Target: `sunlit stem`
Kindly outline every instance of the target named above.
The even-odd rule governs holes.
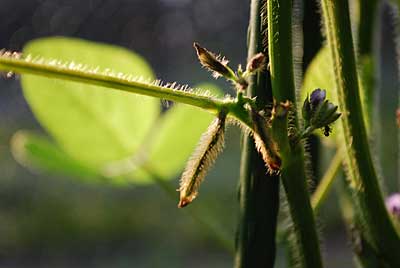
[[[164,99],[194,106],[208,111],[216,115],[222,110],[227,110],[228,115],[234,117],[246,125],[251,128],[252,126],[250,117],[243,105],[238,104],[236,99],[220,99],[195,93],[191,91],[186,91],[172,88],[167,86],[163,87],[153,83],[149,83],[125,78],[121,76],[114,75],[68,67],[68,65],[51,64],[45,61],[37,62],[33,60],[24,59],[20,59],[4,56],[0,56],[0,70],[7,72],[11,71],[22,74],[29,74],[41,76],[49,78],[53,78],[84,83],[132,93]],[[253,102],[253,100],[243,97],[247,103]]]

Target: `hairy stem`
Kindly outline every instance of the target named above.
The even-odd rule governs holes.
[[[346,229],[349,238],[352,244],[352,248],[356,255],[354,259],[355,263],[357,264],[356,267],[371,268],[389,268],[380,257],[379,257],[360,231],[360,227],[363,224],[360,220],[360,213],[354,206],[350,189],[347,187],[346,178],[342,176],[336,185],[336,190],[338,194],[338,202],[340,206],[343,220],[346,225]]]
[[[400,247],[400,240],[393,226],[384,204],[368,143],[367,134],[363,116],[360,98],[353,45],[350,24],[348,0],[322,0],[323,13],[328,39],[328,45],[330,48],[334,66],[334,73],[336,85],[338,93],[339,105],[342,112],[342,122],[344,133],[347,152],[347,163],[351,180],[350,187],[352,191],[363,221],[361,233],[371,246],[376,250],[380,257],[384,259],[389,263],[391,267],[400,267],[400,256],[397,252]]]
[[[278,143],[282,159],[281,177],[285,190],[294,227],[296,248],[298,249],[300,260],[302,267],[322,267],[322,263],[314,216],[307,187],[304,160],[304,149],[301,143],[297,143],[292,147],[288,138],[288,128],[287,124],[281,120],[277,119],[273,127],[274,136]],[[291,17],[292,19],[292,1],[284,0],[268,0],[268,24],[269,50],[271,77],[273,96],[278,103],[288,101],[294,104],[296,100],[293,75]],[[298,128],[297,117],[295,113],[294,123]]]
[[[217,99],[212,97],[194,93],[190,91],[186,91],[173,88],[173,85],[167,86],[162,86],[152,83],[138,81],[134,79],[130,79],[122,74],[109,74],[101,71],[87,70],[82,68],[72,67],[67,64],[57,64],[53,61],[22,59],[13,58],[8,56],[0,55],[0,70],[9,71],[25,74],[31,74],[40,76],[90,84],[133,93],[143,95],[159,98],[186,104],[201,108],[215,114],[224,109],[232,116],[238,119],[247,125],[251,127],[251,121],[246,110],[234,100],[230,99],[225,100]]]
[[[244,134],[242,151],[241,164],[239,197],[240,207],[240,219],[236,247],[235,267],[240,268],[265,267],[273,267],[275,261],[276,249],[276,241],[275,241],[277,222],[277,217],[279,206],[279,177],[267,174],[266,168],[261,156],[257,151],[255,147],[253,138]],[[263,48],[263,27],[261,14],[263,2],[262,0],[251,0],[251,8],[249,31],[248,57],[249,59],[259,52],[265,52]],[[258,105],[263,106],[272,101],[270,92],[269,79],[267,71],[251,76],[247,94],[250,96],[257,96]]]

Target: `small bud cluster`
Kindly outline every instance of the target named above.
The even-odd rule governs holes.
[[[224,144],[225,123],[227,114],[226,111],[220,111],[219,115],[211,124],[208,129],[203,135],[197,148],[189,160],[185,169],[181,177],[179,190],[180,194],[180,199],[178,205],[179,208],[183,208],[192,202],[197,196],[200,185],[212,165],[223,148]],[[267,58],[261,53],[254,55],[248,62],[244,73],[240,65],[235,73],[228,65],[228,61],[224,58],[217,56],[213,53],[202,47],[197,43],[192,44],[196,50],[197,56],[202,66],[213,73],[214,78],[223,77],[232,82],[237,92],[237,100],[243,100],[243,95],[249,84],[249,76],[263,70]],[[272,141],[270,131],[264,118],[257,111],[251,111],[254,122],[254,129],[252,129],[257,148],[262,155],[266,165],[271,172],[278,172],[281,165],[281,161],[276,144]]]
[[[279,174],[282,165],[282,161],[278,144],[275,140],[272,129],[274,125],[280,127],[287,127],[289,134],[288,136],[292,143],[308,135],[314,130],[323,127],[325,136],[329,136],[330,130],[330,124],[337,120],[341,116],[337,111],[338,107],[326,99],[326,91],[319,89],[314,90],[311,94],[304,102],[302,114],[305,122],[305,127],[300,136],[296,127],[293,135],[290,134],[290,113],[292,104],[288,101],[279,103],[274,102],[272,110],[267,107],[261,109],[250,99],[244,99],[245,90],[248,88],[250,76],[265,69],[267,59],[263,53],[258,53],[249,59],[244,72],[240,65],[235,73],[228,65],[228,61],[202,47],[198,44],[194,43],[198,58],[202,66],[212,72],[215,78],[223,77],[232,82],[237,92],[237,104],[244,106],[249,113],[252,123],[250,128],[249,125],[239,124],[252,135],[257,149],[261,155],[266,167],[271,174]],[[203,135],[197,148],[189,160],[180,180],[180,199],[178,205],[180,209],[190,204],[197,197],[201,182],[203,181],[208,171],[215,161],[224,146],[225,120],[226,122],[227,111],[219,111],[218,117],[211,124],[208,129]],[[269,115],[265,114],[270,111]]]
[[[196,48],[197,55],[201,65],[213,73],[213,77],[216,78],[223,77],[232,82],[238,92],[243,92],[247,89],[248,85],[248,79],[249,75],[254,74],[264,69],[266,61],[266,57],[263,53],[259,53],[253,56],[248,62],[245,71],[243,72],[240,64],[236,73],[228,66],[228,60],[219,56],[217,56],[213,53],[202,47],[197,43],[193,43],[195,50]]]
[[[302,110],[302,114],[304,121],[304,127],[307,133],[308,133],[316,129],[322,128],[325,136],[329,136],[331,130],[329,125],[334,122],[340,117],[341,113],[337,113],[338,106],[334,105],[333,103],[326,99],[326,90],[316,89],[311,93],[311,96],[306,98],[304,102]]]

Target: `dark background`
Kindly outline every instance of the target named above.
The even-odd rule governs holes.
[[[17,78],[0,81],[0,267],[232,267],[232,255],[221,245],[210,230],[191,217],[191,212],[201,218],[211,219],[223,228],[230,236],[233,243],[237,215],[236,192],[239,167],[239,131],[233,127],[229,129],[226,149],[202,187],[201,197],[186,211],[176,209],[176,198],[171,198],[155,185],[119,187],[105,184],[82,183],[74,179],[33,173],[19,166],[12,157],[8,142],[17,129],[41,129],[23,98]],[[61,35],[76,37],[123,46],[140,54],[147,59],[158,77],[166,81],[176,81],[191,84],[207,81],[216,83],[229,92],[229,85],[220,80],[216,81],[198,64],[192,44],[195,40],[213,51],[220,52],[228,58],[233,66],[245,63],[247,26],[249,10],[249,1],[237,0],[206,0],[202,1],[182,0],[53,0],[44,1],[26,0],[0,0],[0,47],[18,51],[30,40],[40,37]],[[393,30],[390,12],[386,11],[376,43],[383,67],[380,87],[385,89],[378,97],[382,113],[377,115],[377,125],[386,130],[385,135],[397,137],[396,130],[390,122],[395,117],[392,111],[397,105],[396,81],[397,77],[394,55],[394,43],[389,41]],[[327,267],[351,267],[351,255],[341,222],[335,197],[331,196],[321,213],[319,224],[324,233],[323,244],[328,259]],[[304,14],[304,48],[303,69],[322,44],[318,14],[313,1],[305,1]],[[382,173],[392,178],[397,176],[397,168],[392,159],[397,157],[397,150],[393,151],[393,140],[383,139],[375,148],[388,159]],[[178,184],[177,177],[170,182],[175,188]],[[280,262],[285,252],[279,250]],[[394,183],[388,183],[390,190]]]

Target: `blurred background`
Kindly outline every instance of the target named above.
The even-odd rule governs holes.
[[[42,130],[23,98],[18,77],[14,79],[0,79],[0,267],[232,267],[233,259],[229,247],[233,246],[238,213],[237,198],[237,186],[239,166],[240,132],[236,127],[229,127],[226,148],[202,186],[201,195],[195,203],[184,210],[176,209],[178,194],[171,196],[156,184],[141,186],[83,182],[70,177],[43,174],[25,169],[14,160],[10,151],[10,139],[18,129]],[[50,36],[68,36],[122,46],[142,55],[150,64],[158,77],[165,81],[179,81],[190,85],[211,81],[230,93],[229,85],[221,80],[213,80],[197,61],[192,42],[197,41],[212,51],[220,52],[229,59],[233,67],[246,62],[246,39],[249,10],[249,1],[237,0],[85,0],[0,0],[0,48],[20,51],[29,40]],[[387,6],[381,8],[382,18],[377,26],[376,51],[381,66],[377,102],[376,127],[385,130],[385,139],[376,138],[375,152],[384,156],[381,173],[392,180],[383,183],[387,193],[392,191],[397,174],[397,138],[394,113],[398,101],[395,45],[392,39],[394,27],[393,14]],[[352,267],[352,259],[336,198],[334,192],[321,210],[319,222],[328,267]],[[305,70],[322,43],[318,10],[314,1],[306,1],[302,12],[296,11],[305,18],[303,22],[307,30],[303,32],[304,50],[301,69]],[[326,166],[324,156],[316,154],[322,167],[315,170],[317,179]],[[216,228],[222,230],[229,240],[221,242],[221,237],[214,234]],[[279,267],[286,267],[283,258],[285,253],[282,248],[279,252]],[[172,188],[178,187],[178,176],[168,182]]]

